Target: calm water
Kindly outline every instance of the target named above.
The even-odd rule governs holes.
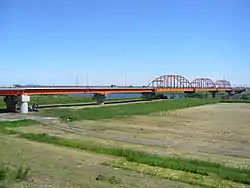
[[[133,93],[121,94],[120,93],[118,94],[112,93],[114,94],[110,94],[106,95],[107,99],[118,99],[118,98],[120,99],[125,98],[123,99],[128,98],[139,98],[143,95],[137,93]],[[169,98],[174,95],[176,99],[177,98],[180,98],[184,97],[184,94],[165,94],[165,96],[167,96]],[[91,97],[94,95],[92,94],[71,94],[73,95],[69,95],[72,96],[87,97]]]
[[[127,94],[123,93],[124,94],[118,93],[120,94],[116,93],[114,93],[106,95],[107,98],[105,99],[123,99],[127,98],[125,99],[132,98],[140,98],[142,95],[139,93],[125,93]],[[170,94],[163,94],[169,98],[173,98],[171,97],[178,98],[184,98],[186,94],[182,93],[173,94],[174,93]],[[68,96],[88,97],[91,97],[95,94],[73,94],[71,95]],[[222,96],[219,92],[217,95],[216,93],[216,98],[221,98]],[[233,95],[235,96],[231,96],[231,98],[239,98],[239,95]],[[207,98],[211,98],[212,96],[209,92]]]

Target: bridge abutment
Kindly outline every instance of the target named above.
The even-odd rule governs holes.
[[[19,106],[19,112],[22,113],[28,113],[28,103],[30,100],[30,96],[24,95],[20,96],[8,96],[4,97],[4,100],[6,104],[6,108],[7,112],[17,112],[17,106]]]
[[[104,105],[104,103],[106,96],[103,94],[94,94],[94,98],[96,99],[98,105]]]

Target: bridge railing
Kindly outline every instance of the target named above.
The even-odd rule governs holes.
[[[232,87],[229,81],[225,80],[218,80],[214,82],[209,78],[198,78],[194,79],[191,83],[188,79],[180,75],[164,75],[159,77],[158,77],[152,81],[146,86],[142,86],[124,85],[105,85],[101,86],[95,85],[77,85],[79,86],[73,85],[34,85],[30,86],[26,85],[18,85],[7,87],[0,87],[1,88],[20,88],[18,89],[37,88],[82,88],[86,89],[103,88],[101,89],[110,88],[132,89],[137,88],[152,88],[183,89],[213,89],[217,88],[218,89],[231,89],[242,90],[246,88],[247,87]]]

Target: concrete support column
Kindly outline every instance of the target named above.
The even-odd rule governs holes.
[[[20,96],[18,96],[17,99],[19,107],[20,114],[21,113],[28,113],[28,103],[30,100],[30,96],[24,95]]]
[[[28,113],[28,102],[20,102],[18,103],[19,107],[20,113]]]
[[[211,92],[212,94],[212,98],[215,98],[216,97],[216,93],[218,92]]]
[[[97,104],[100,105],[104,105],[104,103],[106,96],[102,94],[94,94],[94,98],[97,100]]]
[[[7,112],[16,112],[17,110],[17,101],[15,99],[17,98],[14,96],[8,96],[4,97],[4,100],[6,104],[6,108]]]
[[[146,99],[147,100],[152,100],[153,98],[156,94],[152,92],[148,92],[150,93],[142,93],[142,94]]]
[[[228,94],[228,99],[232,99],[232,98],[235,94],[235,92],[227,92]]]

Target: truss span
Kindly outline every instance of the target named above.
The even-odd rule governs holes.
[[[225,80],[217,80],[215,83],[216,87],[219,88],[231,88],[231,85],[229,81]]]
[[[198,78],[194,80],[193,80],[190,85],[191,87],[196,88],[216,88],[216,85],[215,84],[211,79],[207,78]]]
[[[150,87],[159,88],[189,88],[190,86],[190,82],[184,77],[180,75],[164,75],[157,78],[151,82],[150,82],[148,86]]]
[[[180,75],[165,75],[158,77],[152,81],[148,84],[148,87],[159,88],[176,88],[174,89],[182,88],[186,88],[191,89],[189,88],[196,89],[221,89],[225,88],[226,89],[230,89],[232,88],[230,82],[226,80],[218,80],[215,82],[214,82],[209,78],[198,78],[190,82],[184,77]]]

